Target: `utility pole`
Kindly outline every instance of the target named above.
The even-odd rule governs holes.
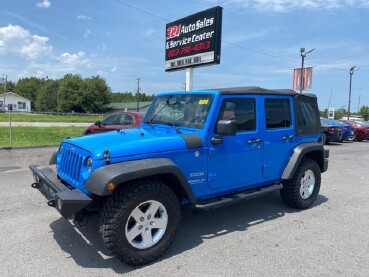
[[[348,107],[348,113],[347,120],[351,119],[350,118],[350,112],[351,96],[351,92],[352,80],[352,76],[356,67],[357,66],[352,66],[350,69],[349,73],[350,77],[349,88],[349,92]]]
[[[139,112],[139,100],[140,84],[140,79],[142,78],[137,78],[137,89],[136,98],[137,106],[136,111]]]
[[[331,101],[332,93],[333,90],[331,89],[329,100],[327,112],[327,117],[328,119],[329,110]]]
[[[358,112],[360,112],[360,106],[361,94],[359,95],[358,106]]]
[[[301,94],[304,87],[303,71],[304,67],[304,60],[307,54],[310,53],[316,49],[314,48],[312,49],[307,52],[305,52],[305,48],[300,48],[300,52],[302,59],[301,67],[300,78],[300,92]]]
[[[3,102],[3,106],[5,112],[5,97],[6,91],[7,79],[7,75],[5,75],[4,91],[3,99],[4,97]]]

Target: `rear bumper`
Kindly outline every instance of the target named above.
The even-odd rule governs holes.
[[[92,199],[77,189],[71,189],[62,183],[57,177],[56,173],[52,169],[48,168],[40,168],[36,165],[30,165],[29,168],[33,173],[35,181],[32,185],[33,188],[37,188],[45,197],[48,201],[48,205],[55,208],[62,216],[66,218],[70,218],[74,216],[77,212],[81,210],[91,203]]]

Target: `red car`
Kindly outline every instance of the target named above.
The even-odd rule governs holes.
[[[135,127],[140,126],[143,120],[145,113],[141,112],[117,112],[105,118],[102,122],[98,121],[87,128],[84,132],[85,136],[87,134],[97,133],[115,130],[131,128]]]
[[[348,123],[352,125],[355,131],[356,139],[357,141],[361,141],[367,139],[369,134],[369,129],[364,125],[357,122],[353,121],[342,120],[343,122]]]
[[[367,121],[354,121],[358,124],[360,124],[364,126],[365,128],[366,126],[367,132],[367,138],[365,139],[369,140],[369,122]]]

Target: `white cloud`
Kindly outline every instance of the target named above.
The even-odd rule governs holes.
[[[115,66],[109,71],[113,73],[116,72],[117,68],[117,66]]]
[[[33,60],[43,56],[47,56],[51,54],[52,48],[48,43],[49,39],[48,37],[42,37],[37,35],[33,35],[27,30],[17,25],[10,25],[0,28],[0,51],[10,53],[16,55],[20,55],[25,58]]]
[[[36,4],[37,7],[42,8],[49,8],[51,4],[51,2],[47,0],[42,1],[44,2],[40,2]]]
[[[34,35],[32,40],[31,40],[29,44],[23,46],[20,51],[22,55],[26,56],[31,59],[35,59],[39,57],[41,55],[46,55],[50,54],[52,50],[52,46],[48,46],[47,43],[49,39],[50,38],[45,37],[41,37],[36,35]]]
[[[92,31],[88,29],[87,28],[84,34],[83,33],[84,38],[88,38],[92,33]]]
[[[89,16],[83,15],[77,15],[77,17],[76,18],[80,20],[90,20],[93,19]]]
[[[254,9],[263,12],[272,12],[281,13],[290,12],[299,9],[325,9],[323,10],[341,9],[347,7],[365,8],[369,8],[369,0],[331,0],[327,1],[315,0],[298,0],[300,1],[292,0],[221,0],[207,0],[214,4],[220,4],[223,6],[230,6],[233,8],[241,8]]]
[[[90,59],[86,58],[86,54],[83,52],[81,51],[75,54],[65,53],[63,53],[59,58],[60,62],[67,65],[78,66],[84,65],[88,63]]]

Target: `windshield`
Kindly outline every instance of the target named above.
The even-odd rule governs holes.
[[[205,122],[213,100],[213,95],[207,94],[184,94],[180,95],[174,94],[176,95],[169,95],[159,96],[155,98],[145,118],[144,122],[153,124],[157,123],[162,124],[169,124],[173,126],[180,126],[196,128],[202,128]]]

